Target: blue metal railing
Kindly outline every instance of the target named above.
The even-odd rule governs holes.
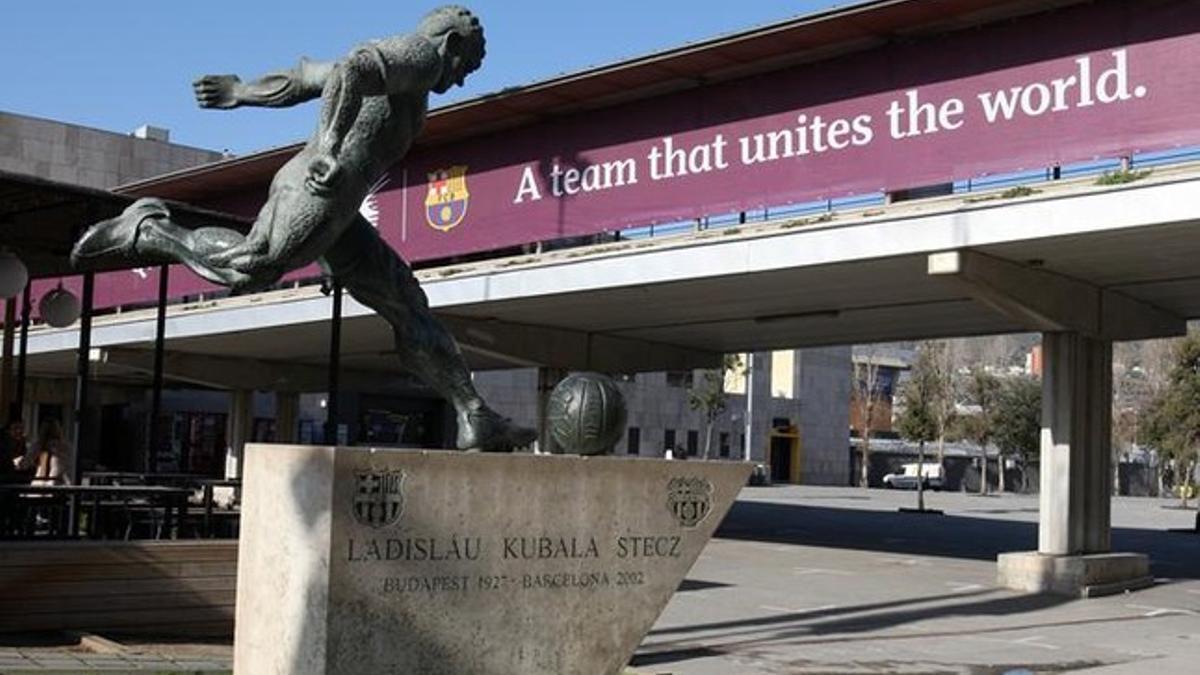
[[[1186,146],[1163,151],[1135,154],[1127,158],[1102,158],[1060,166],[982,175],[953,182],[949,194],[969,194],[1093,176],[1097,177],[1122,171],[1141,171],[1160,167],[1200,161],[1200,146]],[[741,225],[778,219],[813,217],[842,210],[853,210],[885,205],[888,200],[886,192],[864,194],[771,206],[744,211],[628,228],[619,231],[619,239],[630,240],[687,235],[704,230],[731,228]]]

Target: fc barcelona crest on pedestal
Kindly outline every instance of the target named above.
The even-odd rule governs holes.
[[[460,165],[437,171],[429,174],[428,190],[425,202],[427,223],[433,228],[445,232],[459,225],[466,216],[470,197],[465,176],[469,167]]]
[[[667,506],[681,527],[693,528],[705,519],[712,509],[713,484],[705,479],[695,477],[689,478],[678,477],[670,480],[668,486]]]
[[[402,471],[390,472],[355,472],[356,486],[353,505],[353,513],[356,521],[367,526],[378,528],[394,524],[403,515],[404,505],[403,485],[406,474]]]

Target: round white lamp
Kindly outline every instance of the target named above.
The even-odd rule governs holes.
[[[57,328],[63,328],[71,325],[79,318],[81,309],[79,300],[69,291],[59,286],[43,296],[39,303],[39,311],[42,318],[48,325]]]
[[[14,297],[23,291],[28,282],[28,270],[22,261],[15,255],[7,251],[0,251],[0,298],[9,298]]]

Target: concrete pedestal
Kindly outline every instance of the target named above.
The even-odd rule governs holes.
[[[1036,552],[1002,553],[998,559],[998,584],[1011,589],[1032,593],[1049,593],[1083,598],[1103,596],[1147,587],[1153,584],[1147,556],[1139,554],[1118,553],[1066,556],[1047,555]]]
[[[235,672],[241,675],[358,675],[362,673],[608,675],[619,673],[678,587],[747,479],[749,464],[555,456],[465,454],[249,444],[246,454],[235,639]]]

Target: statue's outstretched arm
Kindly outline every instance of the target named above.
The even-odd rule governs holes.
[[[205,75],[196,80],[193,85],[198,104],[205,108],[231,109],[241,106],[288,107],[319,98],[334,67],[333,63],[312,61],[302,58],[297,66],[291,69],[271,73],[245,84],[235,75]]]

